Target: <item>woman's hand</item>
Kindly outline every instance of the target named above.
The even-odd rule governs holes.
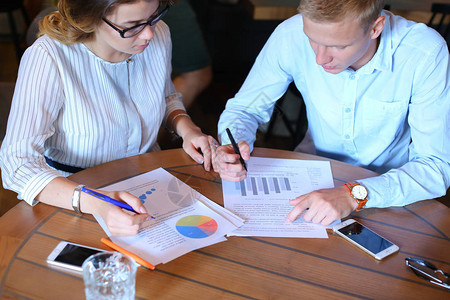
[[[93,214],[100,216],[105,222],[112,235],[117,236],[131,236],[137,234],[142,224],[151,217],[142,203],[140,199],[129,193],[124,191],[117,191],[111,192],[97,191],[112,198],[129,204],[137,213],[125,211],[119,207],[110,203],[101,200],[87,194],[83,193],[80,199],[81,207],[83,212],[83,207],[88,201],[92,203]]]
[[[172,118],[172,126],[174,130],[183,140],[183,148],[188,155],[199,164],[204,164],[205,171],[210,171],[212,159],[212,151],[219,143],[212,137],[204,134],[199,127],[196,126],[185,112],[181,110],[178,110],[171,113],[168,119]]]
[[[204,167],[206,171],[210,171],[212,164],[212,150],[218,143],[213,137],[203,134],[198,127],[186,132],[183,138],[183,148],[188,155],[193,159],[200,164],[204,163]]]
[[[111,192],[96,190],[98,192],[107,195],[115,200],[122,201],[130,205],[138,214],[127,212],[112,204],[104,201],[84,192],[79,192],[79,208],[82,213],[93,214],[99,216],[104,220],[112,235],[119,236],[123,236],[136,235],[142,223],[150,217],[145,207],[142,203],[140,199],[125,191],[119,191]],[[72,210],[72,199],[74,191],[78,184],[64,177],[57,177],[47,184],[41,192],[36,197],[37,200],[46,204]]]

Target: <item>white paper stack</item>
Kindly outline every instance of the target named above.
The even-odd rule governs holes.
[[[278,237],[328,238],[326,228],[322,225],[304,221],[302,216],[292,223],[286,222],[286,217],[293,207],[288,201],[314,190],[334,187],[333,178],[329,161],[320,161],[251,157],[247,164],[248,169],[247,178],[239,182],[222,181],[224,201],[225,207],[246,220],[245,224],[228,235],[245,236]],[[338,221],[329,226],[339,223]]]
[[[103,229],[113,242],[153,264],[166,263],[191,251],[226,240],[224,236],[243,225],[243,219],[226,209],[205,197],[160,167],[153,171],[136,176],[109,186],[102,189],[107,191],[120,190],[127,191],[141,199],[150,214],[156,218],[145,222],[137,235],[129,237],[117,237],[111,235],[104,221],[99,216],[95,217]]]

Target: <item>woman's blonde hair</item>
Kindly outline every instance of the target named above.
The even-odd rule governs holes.
[[[96,28],[103,18],[113,11],[116,7],[122,4],[134,3],[139,0],[60,0],[58,3],[58,10],[46,16],[39,24],[39,36],[46,34],[52,38],[64,44],[72,44],[82,42],[90,38],[93,34]],[[159,0],[160,7],[164,7],[167,5],[174,5],[177,0]],[[150,2],[156,0],[144,0]]]
[[[339,22],[349,17],[357,18],[363,29],[366,32],[375,21],[379,17],[384,6],[384,0],[301,0],[298,10],[302,15],[315,22]]]

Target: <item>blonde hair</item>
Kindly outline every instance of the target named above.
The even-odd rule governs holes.
[[[315,22],[339,22],[349,17],[357,18],[363,29],[366,32],[375,21],[379,17],[384,6],[384,0],[301,0],[298,10],[302,15]]]
[[[96,28],[103,18],[114,10],[118,6],[122,4],[133,3],[139,0],[60,0],[58,3],[58,10],[46,16],[39,24],[39,36],[46,34],[52,38],[64,44],[72,44],[82,42],[92,37]],[[159,0],[160,7],[164,7],[167,5],[174,5],[177,0]],[[155,0],[144,0],[148,2]]]

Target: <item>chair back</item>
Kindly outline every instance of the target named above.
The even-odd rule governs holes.
[[[23,4],[23,0],[3,0],[0,4],[0,12],[7,12],[16,10],[21,8]]]
[[[450,17],[450,3],[433,3],[432,5],[431,12],[432,10],[432,15],[427,25],[435,29],[436,30],[448,41],[450,30],[450,23],[448,22],[444,25],[444,21],[449,14]],[[440,16],[439,20],[437,24],[433,23],[436,17],[438,17],[439,19],[439,15]]]

